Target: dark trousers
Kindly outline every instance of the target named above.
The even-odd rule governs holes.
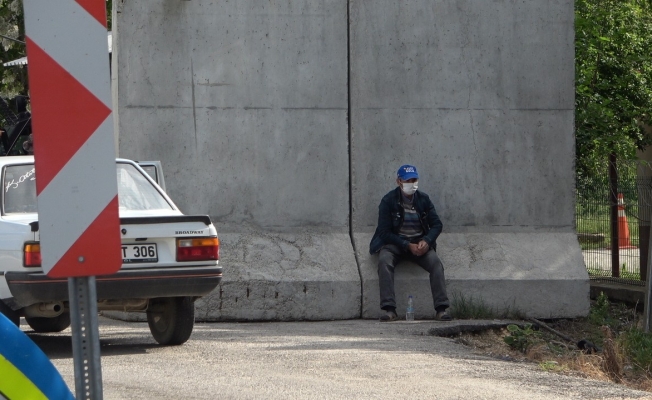
[[[434,307],[437,310],[448,308],[450,304],[446,293],[444,271],[443,266],[436,252],[431,249],[425,254],[421,256],[417,256],[394,245],[386,245],[379,251],[378,269],[380,292],[380,303],[381,309],[385,309],[396,306],[394,286],[394,274],[396,265],[401,261],[410,261],[416,263],[429,273],[430,279],[430,286],[433,299]]]

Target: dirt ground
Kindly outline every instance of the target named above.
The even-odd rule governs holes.
[[[642,368],[630,359],[622,348],[618,338],[621,333],[636,326],[641,326],[642,315],[622,304],[611,305],[607,319],[598,321],[594,318],[563,319],[539,321],[560,334],[555,334],[530,319],[522,322],[520,333],[527,323],[532,323],[532,332],[528,336],[526,348],[522,351],[509,346],[503,338],[515,335],[505,328],[472,333],[462,333],[455,337],[456,341],[472,348],[475,353],[511,362],[527,362],[536,363],[541,369],[556,373],[572,375],[614,382],[639,390],[652,391],[652,375],[648,368]],[[585,349],[580,349],[577,344],[583,340],[581,344]]]

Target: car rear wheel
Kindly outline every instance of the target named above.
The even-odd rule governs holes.
[[[71,323],[70,318],[70,313],[65,312],[54,318],[38,317],[25,317],[25,319],[28,324],[35,332],[42,333],[49,333],[60,332],[64,330],[69,327]]]
[[[1,313],[6,316],[9,320],[17,326],[20,326],[20,316],[17,311],[13,310],[2,301],[0,299],[0,313]]]
[[[194,324],[194,300],[190,297],[176,297],[172,298],[151,299],[147,314],[147,319],[150,330],[154,338],[159,344],[166,345],[179,345],[185,343],[189,338],[192,332]]]

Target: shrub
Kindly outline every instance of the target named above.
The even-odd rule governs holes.
[[[498,312],[494,308],[487,305],[482,299],[475,298],[472,296],[467,297],[458,292],[452,292],[451,313],[455,318],[462,319],[494,319],[499,318],[520,319],[524,319],[525,315],[522,311],[515,307],[505,307],[502,311]]]
[[[610,304],[608,297],[602,291],[596,300],[595,305],[591,309],[588,317],[590,322],[597,325],[604,325],[609,323],[607,322],[611,319],[609,310]]]
[[[471,296],[468,298],[458,292],[452,294],[451,314],[453,314],[455,318],[462,319],[492,319],[496,317],[493,309],[485,304],[482,300],[478,300]]]
[[[652,333],[646,333],[637,328],[633,328],[621,334],[620,343],[626,353],[630,358],[635,366],[640,369],[649,372],[652,370]]]
[[[507,329],[510,334],[502,339],[511,347],[525,353],[532,345],[536,343],[536,338],[538,337],[538,333],[532,329],[532,324],[526,323],[522,328],[514,324],[507,325]]]

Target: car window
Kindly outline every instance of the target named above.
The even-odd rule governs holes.
[[[5,214],[20,213],[36,213],[37,209],[34,165],[15,165],[13,166],[7,166],[4,171],[4,210]]]
[[[119,206],[121,210],[131,210],[135,211],[142,210],[172,210],[173,208],[153,185],[145,177],[140,171],[130,164],[122,163],[117,163],[117,171]]]
[[[170,210],[174,209],[161,194],[143,174],[131,164],[123,163],[117,163],[117,175],[119,206],[121,210],[137,211],[150,210]],[[11,165],[6,167],[4,171],[4,214],[27,213],[37,213],[37,202],[34,164],[28,165]]]
[[[141,168],[154,180],[158,183],[157,173],[156,171],[156,167],[152,165],[140,165]]]

